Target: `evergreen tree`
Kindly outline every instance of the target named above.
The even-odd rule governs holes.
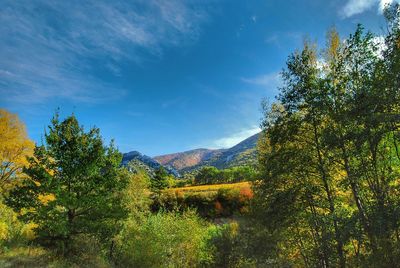
[[[7,200],[8,204],[21,214],[21,219],[27,222],[33,222],[38,225],[35,229],[38,241],[45,245],[51,246],[60,245],[66,254],[71,247],[71,241],[78,235],[90,234],[102,238],[104,242],[113,237],[118,228],[118,220],[125,217],[126,213],[121,201],[121,190],[126,186],[126,179],[121,172],[120,164],[122,156],[112,143],[108,147],[104,146],[98,128],[93,128],[86,132],[79,124],[75,116],[70,116],[60,122],[58,112],[52,120],[48,132],[45,136],[45,145],[35,147],[34,156],[29,159],[29,166],[23,171],[31,178],[13,190]]]
[[[167,172],[164,167],[161,166],[161,167],[156,170],[154,178],[152,178],[150,184],[151,188],[154,192],[158,192],[168,187],[168,178],[169,176]]]

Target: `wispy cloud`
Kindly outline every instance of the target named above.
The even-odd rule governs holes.
[[[240,131],[226,137],[220,138],[215,140],[211,142],[211,147],[214,148],[229,148],[237,144],[247,138],[261,131],[260,127],[254,126],[252,128],[246,129],[240,130]]]
[[[305,37],[303,33],[299,32],[296,32],[291,31],[287,32],[273,32],[266,36],[265,40],[264,40],[266,44],[275,46],[279,48],[283,48],[289,44],[293,45],[293,44],[297,46],[300,42],[301,43],[304,38]]]
[[[347,18],[355,15],[360,14],[374,7],[377,7],[379,12],[382,12],[386,5],[390,4],[394,2],[400,2],[399,0],[348,0],[344,7],[340,10],[340,13],[342,17]]]
[[[123,96],[125,91],[109,84],[94,75],[94,70],[89,62],[95,59],[114,76],[122,74],[118,64],[122,60],[141,62],[143,55],[161,56],[164,47],[175,46],[196,40],[200,31],[200,25],[207,17],[205,12],[195,2],[175,0],[167,1],[157,0],[124,2],[120,1],[46,1],[42,0],[25,2],[10,0],[4,0],[0,12],[0,82],[0,92],[4,101],[13,102],[44,102],[56,97],[82,102],[95,102]]]
[[[275,89],[281,85],[281,80],[280,73],[278,72],[273,72],[271,73],[263,74],[261,75],[249,78],[241,78],[242,81],[246,83],[260,86],[267,87],[273,89]]]

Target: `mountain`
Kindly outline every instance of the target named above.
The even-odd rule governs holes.
[[[257,156],[256,147],[259,135],[259,133],[246,139],[234,146],[228,149],[220,149],[216,150],[208,149],[198,149],[177,153],[158,156],[154,157],[154,160],[165,166],[169,166],[180,172],[186,172],[194,170],[203,166],[214,166],[220,169],[243,165],[252,165],[256,163]]]
[[[156,161],[152,158],[146,155],[144,155],[137,151],[131,151],[131,152],[123,154],[122,163],[122,165],[126,166],[130,163],[133,163],[134,166],[140,167],[146,170],[150,175],[154,174],[155,170],[159,169],[160,167],[164,167],[167,171],[170,174],[176,176],[174,177],[179,177],[180,175],[175,169],[169,166],[165,166]]]
[[[200,149],[196,149],[192,150],[183,152],[164,155],[153,157],[156,161],[163,165],[171,166],[177,170],[180,170],[191,167],[196,166],[203,162],[215,157],[222,152],[222,150]]]

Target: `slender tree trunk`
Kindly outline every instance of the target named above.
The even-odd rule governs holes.
[[[339,264],[341,268],[343,268],[346,266],[346,262],[343,249],[343,244],[339,230],[337,218],[335,214],[335,206],[331,190],[328,181],[328,177],[323,160],[321,151],[320,144],[318,137],[317,127],[315,121],[313,121],[313,127],[315,143],[317,151],[318,159],[318,165],[322,180],[329,204],[330,213],[333,217],[333,221],[336,241],[337,251],[339,259]]]

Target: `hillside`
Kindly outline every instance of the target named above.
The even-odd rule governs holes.
[[[146,155],[144,155],[137,151],[131,151],[131,152],[123,154],[122,165],[126,166],[128,163],[132,163],[134,166],[139,167],[147,171],[150,175],[154,174],[154,171],[158,169],[163,166],[167,171],[168,173],[178,177],[180,176],[178,172],[173,168],[169,166],[165,166],[156,161],[150,157]]]
[[[154,159],[161,164],[171,166],[177,170],[181,170],[195,166],[200,164],[213,158],[222,153],[223,150],[201,149],[196,149],[192,150],[183,152],[164,155],[154,157]]]
[[[194,170],[200,167],[208,165],[217,167],[218,168],[225,168],[242,165],[253,165],[256,161],[256,147],[259,135],[259,133],[246,139],[234,146],[228,149],[220,149],[216,150],[208,149],[198,149],[177,153],[158,156],[154,157],[155,160],[161,164],[166,166],[170,166],[181,172],[186,172]]]

